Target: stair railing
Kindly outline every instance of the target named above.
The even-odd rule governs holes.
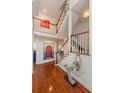
[[[65,57],[65,55],[69,52],[68,47],[68,43],[69,39],[67,39],[63,44],[59,50],[58,48],[58,51],[56,53],[56,64]],[[65,49],[64,50],[64,48],[65,48]],[[63,50],[62,51],[62,49],[63,49]]]
[[[65,4],[64,7],[63,7],[57,22],[56,27],[56,32],[57,34],[60,29],[66,16],[69,9],[69,5],[68,0],[65,0]]]
[[[78,49],[79,53],[79,54],[88,55],[89,55],[89,31],[85,31],[87,32],[84,32],[76,34],[72,34],[71,37],[71,44],[70,48],[71,46],[71,51],[72,53],[76,53],[75,50],[76,49]]]

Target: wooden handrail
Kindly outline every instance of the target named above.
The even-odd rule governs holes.
[[[77,36],[83,34],[89,33],[89,31],[85,31],[85,32],[78,33],[76,34],[72,34],[71,37],[73,36]]]
[[[41,21],[43,19],[38,18],[33,16],[33,19],[36,19]],[[51,25],[56,26],[56,24],[52,23],[50,23]]]
[[[67,4],[67,0],[65,0],[64,4],[65,2],[65,4],[60,14],[60,15],[56,24],[57,28],[56,26],[57,30],[56,28],[56,33],[58,33],[58,29],[59,31],[58,27],[59,28],[58,26],[62,16],[63,12],[66,12],[64,11],[66,7],[66,6],[70,4]],[[67,12],[69,9],[66,11]]]
[[[63,13],[66,6],[67,5],[65,5],[62,10],[60,14],[59,18],[56,24],[57,26],[61,18]],[[65,0],[65,4],[67,1],[68,0]]]
[[[69,38],[68,38],[62,46],[56,53],[56,65],[59,60],[58,59],[58,53],[60,53],[61,49],[64,47],[67,42],[68,42]],[[61,58],[62,59],[65,57]]]
[[[56,53],[59,53],[63,47],[64,47],[67,42],[68,42],[69,38],[68,38],[62,46]]]
[[[58,25],[59,22],[62,16],[63,12],[65,8],[66,7],[64,7],[61,12],[58,20],[56,25]]]
[[[76,53],[72,50],[72,46],[74,46],[75,48],[73,48],[73,49],[78,49],[79,50],[79,54],[83,54],[83,55],[89,55],[89,31],[81,32],[81,33],[73,34],[71,35],[71,51],[72,53]],[[83,43],[82,42],[80,39],[83,39]],[[82,47],[82,44],[83,44],[83,47]],[[80,38],[81,37],[81,38]],[[83,37],[83,38],[82,37]],[[78,39],[79,38],[79,39]],[[74,45],[73,44],[74,44]]]

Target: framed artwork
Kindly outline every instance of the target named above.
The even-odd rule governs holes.
[[[50,21],[48,20],[41,20],[40,27],[41,27],[45,28],[50,29]]]
[[[46,60],[54,58],[54,44],[52,43],[43,43],[43,59]]]

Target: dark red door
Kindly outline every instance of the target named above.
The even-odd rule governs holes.
[[[46,51],[46,57],[52,57],[52,47],[51,46],[47,46]]]

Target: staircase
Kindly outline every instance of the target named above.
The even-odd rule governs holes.
[[[71,71],[71,76],[82,85],[88,89],[90,92],[92,89],[92,73],[91,75],[92,71],[92,66],[91,68],[92,63],[91,61],[92,57],[90,56],[89,49],[89,31],[87,31],[80,33],[76,34],[72,34],[71,37],[71,51],[68,50],[70,49],[66,47],[69,47],[69,41],[68,39],[64,42],[62,46],[56,53],[56,62],[57,66],[58,66],[66,72],[67,72],[66,68],[65,67],[66,65],[70,67],[71,67],[75,59],[76,55],[76,51],[73,50],[78,49],[79,51],[81,62],[80,70],[77,72],[75,72]]]
[[[80,51],[79,52],[79,54],[84,55],[90,55],[89,52],[89,31],[87,31],[80,33],[76,34],[72,34],[71,37],[71,46],[69,46],[68,41],[69,43],[69,39],[68,39],[64,42],[62,46],[56,53],[56,63],[60,63],[58,62],[61,61],[63,58],[68,57],[66,56],[70,54],[68,53],[76,53],[75,49],[76,50]],[[70,52],[68,47],[71,47],[71,51]]]
[[[59,50],[58,48],[58,51],[56,53],[56,63],[57,63],[66,57],[67,57],[68,54],[69,56],[68,45],[68,39],[69,41],[68,37],[67,39],[63,44]]]

